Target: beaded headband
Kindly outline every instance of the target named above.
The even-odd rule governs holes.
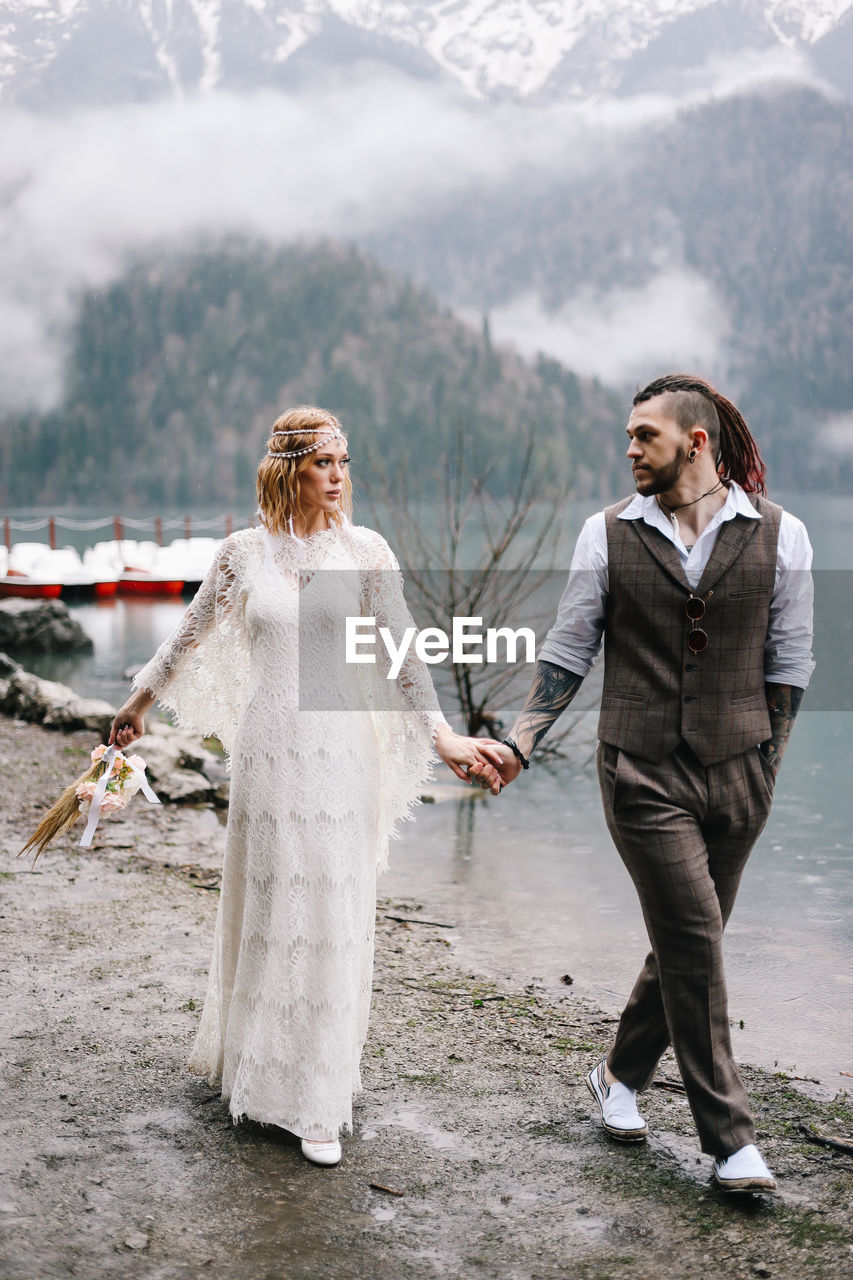
[[[301,436],[315,432],[323,432],[321,438],[312,445],[302,449],[291,451],[273,451],[268,448],[266,456],[276,458],[284,458],[299,457],[317,449],[328,442],[335,439],[345,439],[339,427],[328,426],[314,429],[274,430],[272,436]]]

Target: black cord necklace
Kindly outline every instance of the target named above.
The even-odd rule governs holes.
[[[705,497],[712,495],[725,486],[722,477],[712,488],[695,499],[685,503],[674,507],[669,507],[657,494],[657,499],[660,506],[669,513],[671,518],[676,511],[699,502]]]

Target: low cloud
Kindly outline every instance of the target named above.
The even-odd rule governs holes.
[[[446,203],[449,193],[470,194],[528,174],[540,181],[558,165],[562,175],[603,163],[631,131],[670,120],[680,109],[717,93],[805,75],[796,59],[776,55],[732,63],[686,88],[680,98],[657,95],[538,107],[473,103],[459,92],[374,69],[293,97],[269,92],[239,96],[221,93],[178,104],[172,101],[47,117],[12,111],[0,114],[0,251],[4,265],[0,286],[0,403],[46,407],[60,396],[64,346],[80,290],[102,287],[121,273],[129,255],[212,240],[236,233],[280,244],[300,236],[373,237],[407,213]],[[646,313],[641,342],[632,313],[637,301],[630,293],[579,299],[557,317],[546,317],[534,298],[518,299],[495,315],[495,326],[526,348],[540,347],[575,365],[612,377],[604,349],[614,350],[614,325],[627,344],[618,368],[633,369],[651,351],[666,352],[680,335],[701,359],[725,325],[706,285],[669,275],[654,285],[658,319],[651,327]]]
[[[605,383],[645,382],[656,373],[668,368],[695,368],[717,377],[720,353],[730,328],[725,308],[706,279],[683,269],[668,269],[638,289],[619,289],[601,295],[582,290],[557,312],[545,312],[540,299],[530,292],[490,312],[491,333],[496,341],[510,343],[531,357],[542,351],[577,372],[599,377]]]
[[[836,457],[848,459],[853,458],[853,412],[833,417],[818,428],[816,433],[817,443],[820,449]]]

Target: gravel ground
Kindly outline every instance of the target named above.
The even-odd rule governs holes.
[[[76,1277],[218,1277],[228,1280],[497,1277],[524,1280],[739,1280],[746,1277],[853,1278],[853,1158],[807,1141],[800,1125],[838,1136],[853,1135],[853,1100],[844,1092],[831,1102],[812,1099],[793,1081],[746,1068],[764,1152],[780,1180],[779,1197],[724,1198],[709,1185],[710,1161],[700,1153],[673,1061],[664,1062],[660,1076],[676,1088],[653,1088],[643,1101],[653,1134],[646,1147],[620,1148],[598,1129],[583,1078],[612,1036],[612,1020],[567,991],[558,999],[533,983],[520,989],[462,968],[454,958],[454,929],[438,927],[428,902],[379,902],[375,996],[355,1128],[337,1170],[308,1166],[291,1134],[249,1123],[234,1127],[216,1092],[183,1070],[203,997],[222,843],[222,827],[212,808],[134,806],[101,826],[93,850],[83,855],[67,838],[32,866],[14,858],[45,804],[85,763],[90,740],[0,718],[0,751],[7,802],[0,823],[2,846],[2,1146],[0,1153],[0,1272],[5,1280]]]

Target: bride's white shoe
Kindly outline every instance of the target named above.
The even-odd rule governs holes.
[[[323,1166],[335,1166],[341,1161],[342,1153],[340,1141],[336,1139],[329,1141],[314,1141],[302,1138],[301,1143],[302,1154],[311,1162]]]

